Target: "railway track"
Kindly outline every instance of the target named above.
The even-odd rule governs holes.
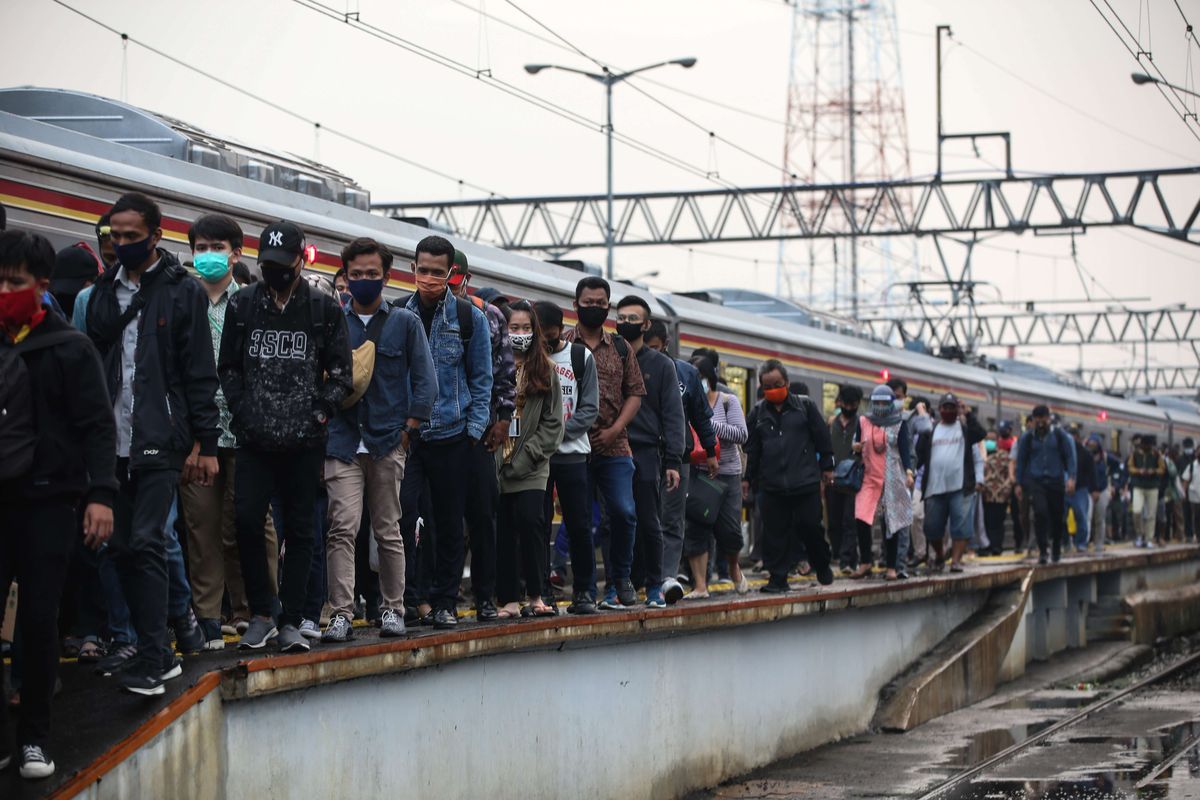
[[[1108,708],[1139,693],[1146,691],[1172,676],[1200,666],[1200,650],[1177,661],[1123,689],[1103,698],[1017,743],[981,761],[934,786],[918,796],[918,800],[932,800],[945,797],[951,792],[992,769],[1011,760],[1058,733],[1081,723]],[[1193,737],[1135,784],[1139,789],[1149,785],[1200,744],[1200,737]]]

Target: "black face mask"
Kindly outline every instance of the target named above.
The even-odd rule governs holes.
[[[270,288],[278,292],[282,292],[291,286],[295,280],[296,275],[294,267],[288,266],[283,266],[272,264],[264,264],[260,266],[264,281]]]
[[[561,339],[556,337],[552,339],[546,339],[545,342],[547,348],[550,353],[554,353],[558,350],[561,340]]]
[[[609,309],[605,307],[587,306],[578,308],[578,313],[579,323],[585,327],[593,329],[600,328],[608,317]]]
[[[635,323],[627,322],[617,324],[617,332],[623,338],[629,341],[635,341],[643,336],[643,331],[642,323]]]

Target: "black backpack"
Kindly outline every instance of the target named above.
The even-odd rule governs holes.
[[[59,331],[26,339],[18,344],[0,346],[0,481],[12,480],[28,473],[32,467],[37,439],[30,375],[22,354],[53,347],[70,341],[87,339],[83,334],[72,329]]]
[[[580,342],[575,341],[571,343],[571,352],[570,357],[572,368],[576,381],[579,381],[585,366],[586,352],[587,354],[586,346]]]

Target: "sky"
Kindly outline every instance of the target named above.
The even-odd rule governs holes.
[[[739,187],[779,183],[784,141],[793,9],[780,0],[320,0],[334,17],[349,11],[384,34],[375,38],[298,0],[166,2],[147,0],[62,0],[68,5],[273,104],[273,108],[121,39],[52,0],[1,0],[7,35],[0,57],[1,82],[67,88],[115,97],[247,143],[316,158],[359,181],[377,201],[473,198],[490,191],[510,196],[604,192],[603,89],[581,77],[551,70],[530,77],[521,67],[532,61],[595,68],[583,54],[622,69],[689,55],[699,60],[693,69],[664,67],[636,85],[671,109],[627,86],[616,87],[614,128]],[[1139,67],[1088,0],[895,0],[901,79],[913,176],[934,172],[934,28],[945,23],[954,31],[944,55],[944,117],[946,131],[1011,131],[1015,169],[1030,172],[1089,172],[1200,164],[1200,141],[1154,88],[1135,86],[1128,75]],[[979,296],[1009,302],[1115,298],[1137,308],[1200,303],[1197,248],[1138,230],[1094,230],[1071,239],[1002,235],[975,249],[974,278],[989,283]],[[734,285],[775,291],[781,247],[766,242],[618,249],[616,275],[642,279],[657,291]],[[1108,0],[1170,80],[1196,88],[1200,44],[1188,42],[1175,0]],[[618,144],[614,169],[617,192],[713,188],[711,181]],[[882,249],[891,249],[895,272],[931,281],[941,272],[928,239],[866,243],[860,251],[864,274],[882,280]],[[1097,347],[1021,349],[1017,356],[1058,368],[1141,363],[1141,351]],[[498,79],[594,121],[580,126],[504,93],[473,74],[461,74],[397,46],[389,35]],[[993,144],[982,144],[980,160],[962,143],[947,146],[946,170],[988,170],[1003,157]],[[808,246],[798,242],[782,249],[793,283],[804,300]],[[1151,365],[1196,364],[1191,348],[1152,347]],[[817,249],[819,287],[829,287],[833,252]],[[1200,26],[1200,0],[1178,0],[1184,12]],[[816,308],[829,311],[829,293],[817,291]],[[573,253],[602,264],[603,250]],[[374,145],[373,149],[341,139],[335,130]],[[880,297],[883,286],[872,283],[862,290]],[[709,131],[741,148],[711,142]],[[389,152],[434,170],[420,170]]]

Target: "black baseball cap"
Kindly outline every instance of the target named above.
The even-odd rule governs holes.
[[[49,286],[51,293],[77,294],[88,281],[93,281],[100,275],[100,267],[95,256],[91,251],[77,244],[58,251]]]
[[[939,407],[947,405],[952,405],[957,407],[959,403],[959,399],[953,392],[947,392],[942,395],[939,401]]]
[[[266,262],[284,265],[291,265],[297,257],[303,254],[305,247],[305,237],[303,231],[295,224],[284,220],[280,220],[266,227],[259,238],[259,263]]]

